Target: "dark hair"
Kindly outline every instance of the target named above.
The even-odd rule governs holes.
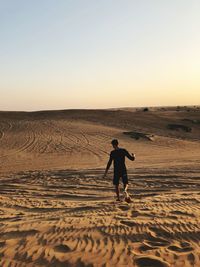
[[[117,139],[113,139],[111,142],[111,143],[113,146],[117,146],[118,144],[118,140]]]

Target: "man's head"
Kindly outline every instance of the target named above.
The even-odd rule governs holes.
[[[113,139],[111,142],[112,145],[115,150],[118,146],[118,144],[119,144],[117,139]]]

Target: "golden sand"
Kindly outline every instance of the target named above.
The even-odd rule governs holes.
[[[0,157],[1,161],[0,174],[0,267],[29,267],[50,266],[54,267],[75,266],[85,267],[110,266],[162,267],[166,266],[179,267],[200,266],[200,125],[198,121],[200,110],[187,108],[180,111],[168,108],[144,112],[140,110],[74,111],[41,112],[37,113],[0,113]],[[129,192],[132,198],[132,203],[116,202],[112,182],[112,169],[106,179],[101,178],[111,149],[110,142],[112,138],[118,138],[121,146],[136,154],[136,162],[127,162],[130,183]],[[144,138],[136,140],[129,135],[123,134],[126,132],[138,132],[153,135],[152,142]],[[171,123],[191,127],[192,131],[188,133],[182,129],[170,130],[167,126]]]

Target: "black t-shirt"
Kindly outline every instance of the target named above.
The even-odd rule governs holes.
[[[126,172],[125,157],[129,158],[130,160],[134,160],[134,157],[130,155],[126,149],[121,148],[111,151],[110,156],[110,160],[114,161],[114,172],[116,173],[121,172],[119,173],[123,172]]]

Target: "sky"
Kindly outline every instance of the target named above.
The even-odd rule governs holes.
[[[194,0],[56,0],[0,0],[0,110],[33,110],[87,108],[101,108],[151,106],[200,105],[200,0]]]

